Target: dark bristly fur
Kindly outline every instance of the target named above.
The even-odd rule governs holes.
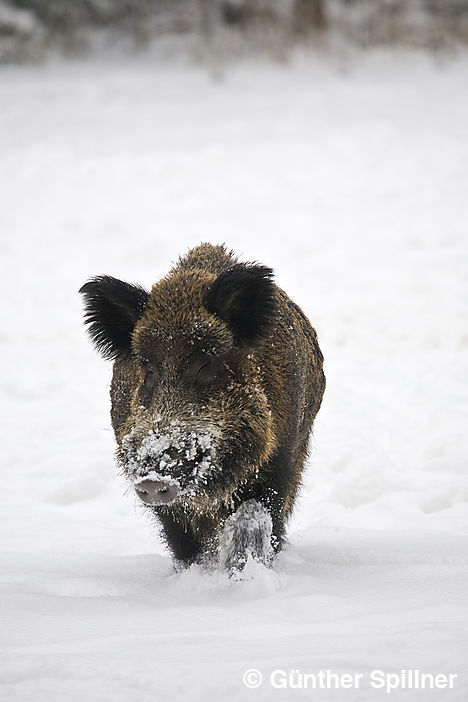
[[[202,244],[181,257],[168,275],[155,284],[150,292],[106,276],[95,278],[83,286],[86,319],[93,342],[104,357],[114,360],[111,416],[121,462],[126,470],[148,436],[168,436],[175,425],[189,435],[199,432],[213,436],[213,473],[199,484],[192,484],[193,464],[183,458],[178,484],[195,486],[190,495],[165,505],[152,504],[147,508],[157,516],[174,557],[188,564],[202,557],[219,539],[225,524],[231,529],[235,515],[260,514],[254,505],[260,505],[272,520],[272,546],[279,551],[284,540],[285,530],[300,484],[313,422],[319,409],[325,387],[322,356],[314,329],[298,306],[274,284],[272,269],[253,263],[241,263],[226,247]],[[162,469],[153,460],[139,469],[158,472]],[[235,537],[244,549],[249,531]],[[251,538],[260,544],[260,535]]]
[[[253,344],[258,341],[264,336],[274,317],[276,304],[272,270],[264,266],[253,265],[247,268],[244,264],[238,264],[221,274],[211,286],[208,292],[206,303],[207,309],[226,321],[233,331],[237,340],[245,344]],[[249,310],[249,314],[245,315],[245,310]]]
[[[109,276],[98,276],[85,283],[78,291],[84,295],[85,303],[85,322],[88,326],[88,332],[96,348],[105,359],[113,360],[121,353],[127,353],[130,349],[130,337],[136,322],[142,314],[148,298],[148,293],[142,287],[124,282]]]

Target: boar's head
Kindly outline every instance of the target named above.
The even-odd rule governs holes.
[[[275,433],[257,353],[271,332],[276,309],[276,292],[271,269],[259,265],[231,263],[225,270],[213,272],[210,268],[185,268],[177,265],[167,277],[155,284],[150,292],[107,276],[93,278],[80,289],[85,297],[86,320],[91,337],[102,356],[115,361],[111,392],[113,425],[118,445],[118,460],[142,501],[159,509],[206,512],[223,502],[229,504],[235,492],[275,450]]]

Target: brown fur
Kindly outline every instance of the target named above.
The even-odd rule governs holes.
[[[191,563],[227,519],[244,501],[255,500],[265,505],[271,514],[276,548],[280,547],[284,537],[284,525],[291,512],[300,485],[312,424],[320,406],[325,386],[323,359],[314,330],[298,306],[278,287],[274,287],[275,312],[266,335],[252,343],[240,343],[229,323],[207,309],[207,294],[217,277],[239,264],[233,253],[220,246],[202,244],[180,259],[168,275],[153,286],[144,309],[133,329],[130,352],[116,357],[111,387],[112,421],[121,456],[124,452],[123,439],[133,431],[137,437],[145,436],[155,425],[155,417],[165,428],[174,420],[195,430],[216,427],[217,443],[222,469],[210,485],[191,498],[166,507],[152,508],[162,523],[169,544],[176,557]],[[195,387],[190,381],[190,357],[198,350],[208,353],[220,367],[221,382],[205,388]]]

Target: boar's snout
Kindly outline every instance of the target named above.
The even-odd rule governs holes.
[[[135,485],[135,490],[140,499],[145,503],[155,505],[169,504],[175,500],[179,492],[178,486],[162,481],[145,480]]]
[[[148,505],[163,506],[171,505],[176,501],[184,504],[205,492],[211,477],[218,469],[218,465],[215,446],[216,438],[214,432],[207,427],[203,430],[196,430],[174,422],[164,428],[160,425],[148,431],[135,427],[122,441],[121,459],[126,475],[133,484],[136,493],[141,500]]]

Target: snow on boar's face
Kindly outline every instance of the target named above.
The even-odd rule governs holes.
[[[275,313],[275,290],[270,269],[257,265],[237,264],[217,276],[209,271],[177,269],[153,286],[149,295],[143,289],[106,276],[92,279],[80,291],[85,295],[86,319],[92,339],[103,355],[115,361],[111,392],[113,425],[118,444],[119,461],[141,500],[162,510],[172,509],[207,511],[216,504],[230,501],[236,489],[246,482],[256,467],[271,456],[275,446],[271,416],[253,351],[260,345],[271,326]]]

